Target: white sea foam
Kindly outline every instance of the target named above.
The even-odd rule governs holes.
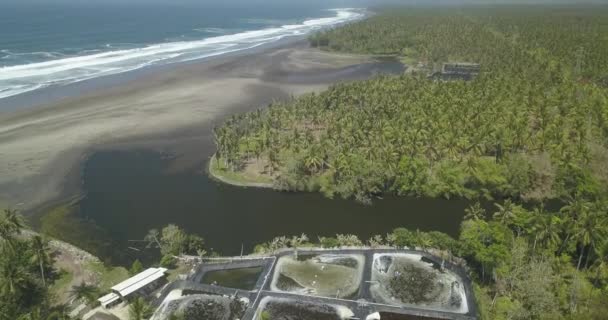
[[[301,35],[326,27],[354,20],[363,16],[360,10],[352,9],[332,9],[336,15],[332,17],[308,20],[296,25],[286,25],[279,27],[248,31],[235,34],[217,36],[195,41],[176,41],[150,45],[145,47],[122,49],[71,57],[67,57],[41,62],[4,67],[0,68],[0,99],[56,84],[66,84],[108,75],[131,71],[147,66],[194,60],[252,48],[287,37]],[[107,48],[114,48],[108,43]]]

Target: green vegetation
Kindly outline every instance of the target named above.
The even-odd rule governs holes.
[[[60,320],[69,319],[65,306],[56,304],[50,291],[50,287],[54,286],[61,275],[53,267],[53,261],[47,241],[38,235],[23,234],[24,226],[22,218],[16,211],[7,209],[0,213],[0,320],[31,319],[51,319]]]
[[[85,268],[94,272],[98,277],[98,284],[99,290],[103,292],[109,290],[113,286],[129,278],[129,274],[128,270],[123,267],[119,267],[109,266],[99,262],[91,262],[86,265]]]
[[[235,172],[227,167],[225,163],[216,160],[214,155],[209,162],[209,172],[211,176],[223,182],[234,185],[243,186],[272,186],[273,178],[261,174],[257,174],[255,172]]]
[[[448,258],[456,255],[465,258],[470,266],[481,319],[603,319],[607,313],[608,289],[608,54],[608,7],[581,8],[571,7],[511,7],[386,11],[367,20],[312,36],[310,44],[328,50],[380,55],[395,55],[407,61],[418,62],[412,74],[336,85],[323,93],[307,95],[251,113],[235,116],[214,131],[218,148],[217,161],[237,175],[252,161],[266,164],[259,173],[272,178],[276,189],[318,191],[329,197],[340,196],[370,203],[374,195],[391,194],[406,196],[459,197],[499,200],[491,218],[479,204],[468,208],[458,241],[438,232],[422,232],[397,229],[384,239],[378,235],[367,242],[371,247],[386,243],[391,245],[442,249]],[[433,81],[428,76],[445,62],[480,62],[483,72],[472,81]],[[343,235],[319,239],[321,244],[328,247],[362,244],[355,236]],[[271,252],[282,246],[292,246],[289,238],[278,238],[255,249]],[[562,209],[547,210],[543,204],[552,199],[562,204]],[[529,200],[537,200],[531,208]]]
[[[137,259],[136,259],[129,270],[129,275],[132,276],[137,274],[143,271],[144,269],[142,263]]]
[[[73,274],[69,272],[64,270],[60,270],[57,275],[58,277],[56,281],[49,287],[49,292],[50,290],[51,294],[56,294],[60,292],[69,288],[69,286],[74,278]]]
[[[421,196],[546,199],[566,197],[577,192],[591,198],[606,192],[608,177],[605,163],[608,159],[606,140],[608,136],[608,94],[598,81],[608,74],[606,58],[607,11],[519,11],[496,9],[490,12],[470,10],[459,14],[410,10],[406,13],[379,15],[369,20],[325,33],[331,43],[340,42],[339,50],[359,52],[413,54],[430,70],[436,63],[454,60],[480,62],[483,73],[473,81],[438,82],[430,80],[422,73],[397,77],[380,77],[366,81],[337,85],[322,93],[307,95],[285,103],[276,103],[256,112],[234,116],[215,130],[219,162],[224,167],[240,174],[251,160],[267,164],[259,173],[272,178],[277,189],[319,191],[329,196],[353,197],[368,203],[373,195],[386,193]],[[397,35],[379,37],[386,30]],[[567,48],[580,53],[569,55]],[[379,52],[376,48],[390,48]]]
[[[72,297],[78,300],[83,301],[89,305],[92,305],[96,303],[97,298],[99,298],[101,293],[99,289],[96,286],[87,284],[83,282],[79,285],[73,286],[70,292],[71,296]]]
[[[160,266],[171,269],[176,268],[176,261],[175,257],[181,255],[192,255],[203,256],[207,254],[207,252],[204,248],[204,239],[197,235],[187,233],[176,225],[169,224],[160,231],[153,229],[149,230],[145,238],[145,240],[149,242],[149,246],[154,246],[159,249],[162,257],[160,261]]]
[[[472,218],[463,222],[457,250],[458,254],[466,258],[475,271],[474,275],[478,284],[476,294],[483,319],[603,319],[608,309],[600,301],[608,299],[608,269],[602,265],[607,257],[601,250],[608,242],[605,237],[608,226],[606,218],[606,207],[592,209],[589,203],[572,202],[559,212],[546,212],[541,209],[527,210],[518,205],[498,206],[493,218],[488,220]]]
[[[113,267],[98,261],[87,261],[80,272],[94,275],[94,283],[82,282],[68,289],[75,276],[65,271],[59,272],[53,268],[54,258],[46,241],[39,235],[22,232],[24,225],[21,218],[15,211],[5,210],[0,216],[0,320],[27,320],[31,319],[50,320],[68,320],[68,307],[57,304],[56,294],[66,291],[69,298],[94,308],[99,305],[98,298],[109,291],[111,287],[133,275],[143,271],[144,267],[139,260],[135,260],[129,271],[123,267]],[[158,244],[163,256],[160,264],[173,269],[177,263],[174,256],[182,254],[207,254],[203,249],[204,240],[196,235],[189,235],[175,225],[169,225],[160,232],[151,229],[147,239],[153,244]],[[138,298],[129,304],[129,316],[133,319],[148,319],[151,315],[152,310],[144,299]],[[61,207],[44,216],[43,226],[49,230],[49,218],[53,221],[59,217],[69,217],[70,211],[67,207]],[[50,226],[57,226],[54,222]],[[188,270],[182,268],[183,273]]]
[[[139,297],[130,303],[129,308],[129,320],[143,320],[148,319],[153,315],[153,310],[150,306],[142,297]]]

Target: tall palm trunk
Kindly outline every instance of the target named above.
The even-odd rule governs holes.
[[[583,246],[581,250],[581,251],[578,261],[577,267],[577,271],[581,270],[580,269],[580,265],[581,267],[582,260],[585,250],[586,246]]]
[[[565,247],[570,237],[570,233],[569,231],[566,237],[562,243],[559,250],[558,251],[558,255],[560,255]]]
[[[585,258],[585,262],[584,267],[586,270],[588,267],[589,260],[590,252],[592,247],[590,244],[588,251],[587,249],[587,254]]]
[[[43,283],[43,285],[46,289],[46,283],[44,270],[43,263],[42,259],[39,259],[39,265],[41,274],[41,278]]]

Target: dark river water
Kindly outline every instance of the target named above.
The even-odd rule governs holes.
[[[275,236],[305,233],[314,240],[318,236],[330,236],[340,233],[357,234],[362,240],[376,234],[385,234],[398,227],[405,227],[425,231],[438,230],[456,237],[464,211],[469,202],[463,200],[400,198],[375,199],[372,205],[363,205],[351,200],[329,199],[315,193],[287,193],[264,189],[234,187],[217,182],[200,170],[174,173],[169,168],[171,160],[163,158],[160,153],[149,151],[106,151],[93,154],[85,164],[83,180],[86,196],[80,203],[80,215],[105,230],[112,239],[113,247],[111,254],[116,262],[128,263],[142,253],[126,247],[138,245],[133,240],[142,239],[149,229],[162,227],[171,223],[204,237],[209,248],[226,255],[239,255],[242,244],[246,252],[250,252],[256,244],[271,240]]]
[[[304,233],[314,240],[319,236],[333,236],[339,233],[357,234],[363,240],[377,234],[386,234],[399,226],[426,231],[435,230],[456,236],[466,207],[470,204],[464,200],[396,198],[376,199],[370,207],[351,200],[329,199],[315,193],[287,193],[264,189],[234,187],[217,182],[207,176],[203,169],[206,165],[199,158],[211,156],[215,150],[210,134],[204,134],[186,154],[198,155],[198,163],[189,164],[196,169],[175,171],[173,161],[154,151],[102,151],[92,154],[85,162],[82,179],[85,196],[76,206],[77,216],[94,232],[82,231],[90,243],[104,248],[90,251],[113,263],[128,265],[136,258],[146,261],[158,260],[158,253],[142,248],[146,245],[141,241],[150,228],[160,229],[168,224],[176,224],[190,232],[198,234],[205,239],[208,248],[225,255],[238,255],[243,247],[245,253],[251,252],[254,246],[282,235],[289,236]],[[379,74],[401,74],[405,67],[393,58],[375,62],[333,70],[276,75],[274,81],[283,83],[334,82],[344,79],[364,79]]]

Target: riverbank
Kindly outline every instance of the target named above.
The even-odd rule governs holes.
[[[215,153],[208,162],[207,171],[210,177],[224,183],[240,187],[270,188],[274,187],[272,177],[264,176],[254,171],[249,175],[244,172],[235,172],[224,166],[222,162],[217,160]]]
[[[297,41],[284,44],[280,47],[212,59],[198,63],[190,63],[156,73],[147,73],[125,84],[78,97],[69,98],[44,106],[21,112],[7,112],[0,114],[0,145],[3,161],[0,171],[0,202],[27,211],[54,199],[73,196],[80,192],[82,165],[89,155],[101,150],[146,148],[174,155],[176,171],[199,163],[208,155],[188,151],[200,149],[210,141],[211,128],[225,119],[228,114],[254,110],[276,100],[283,100],[308,92],[323,90],[333,82],[361,79],[374,75],[376,63],[368,57],[328,53],[309,48],[307,42]]]

